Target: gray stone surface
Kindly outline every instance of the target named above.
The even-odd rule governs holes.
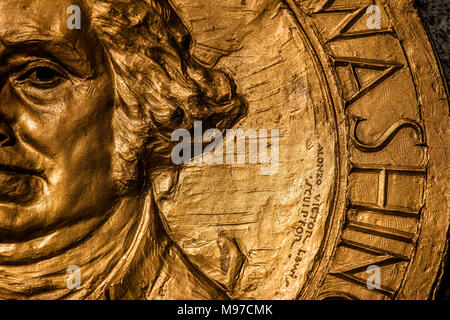
[[[450,84],[450,46],[448,37],[450,28],[449,25],[450,0],[416,0],[416,5],[419,10],[423,23],[428,32],[433,43],[437,54],[441,63],[442,69],[448,85]],[[443,281],[437,295],[437,300],[450,300],[450,257],[449,255]]]
[[[450,0],[416,0],[416,5],[419,10],[422,20],[431,38],[440,61],[448,85],[450,82],[450,46],[448,37],[450,29],[449,25],[450,21]]]

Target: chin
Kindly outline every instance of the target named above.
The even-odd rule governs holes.
[[[15,203],[7,202],[9,203],[0,202],[0,243],[11,243],[31,240],[50,233],[61,225],[48,218],[52,216],[53,212],[49,211],[50,205],[46,201],[42,201],[42,198],[37,197],[35,201],[29,204]]]

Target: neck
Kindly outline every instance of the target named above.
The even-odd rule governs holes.
[[[103,222],[96,218],[90,219],[69,227],[64,228],[44,237],[19,244],[0,245],[0,299],[102,299],[114,283],[118,281],[129,269],[133,260],[137,259],[141,254],[144,246],[146,259],[152,259],[153,272],[147,275],[155,277],[162,263],[161,253],[168,244],[168,240],[161,241],[160,229],[153,209],[150,194],[145,199],[140,197],[123,198]],[[80,288],[76,289],[68,284],[76,285],[76,269],[79,268],[80,282]],[[33,259],[29,257],[47,257],[42,259]],[[72,266],[71,273],[67,269]]]

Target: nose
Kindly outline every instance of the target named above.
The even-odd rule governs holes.
[[[1,121],[0,124],[0,147],[12,146],[14,145],[16,141],[15,136],[10,126],[3,121]]]

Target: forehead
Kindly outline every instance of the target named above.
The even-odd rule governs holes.
[[[6,44],[11,41],[12,42],[25,41],[29,39],[34,40],[54,38],[67,40],[71,42],[78,43],[88,28],[83,28],[83,22],[87,25],[86,16],[83,9],[83,4],[81,0],[0,0],[0,40]],[[81,8],[82,14],[82,26],[81,30],[70,30],[67,26],[67,21],[71,15],[67,11],[70,5],[77,5]]]

